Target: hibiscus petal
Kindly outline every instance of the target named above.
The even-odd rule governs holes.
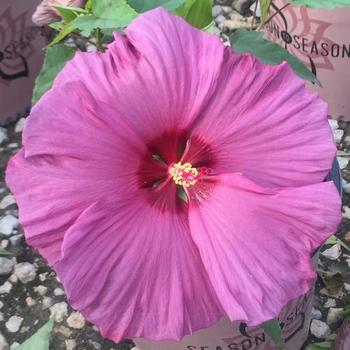
[[[133,21],[125,31],[125,36],[115,32],[115,40],[108,48],[106,54],[96,53],[78,53],[73,60],[67,64],[56,80],[54,86],[62,85],[73,80],[82,80],[96,100],[105,102],[117,110],[118,115],[128,121],[146,141],[151,140],[168,130],[182,130],[200,113],[210,95],[219,75],[223,57],[224,48],[219,38],[195,29],[180,18],[172,15],[162,8],[158,8],[141,15]]]
[[[23,136],[24,149],[10,161],[7,171],[6,181],[16,198],[19,207],[20,221],[24,228],[27,241],[39,250],[44,257],[52,264],[59,258],[61,245],[64,233],[83,211],[95,201],[112,194],[119,197],[137,189],[139,186],[137,173],[141,156],[145,151],[145,147],[133,133],[122,122],[118,125],[114,124],[112,119],[114,111],[108,106],[102,103],[96,104],[82,84],[77,81],[65,86],[72,88],[68,91],[60,87],[50,91],[34,109],[27,121]]]
[[[189,188],[190,194],[189,222],[192,236],[199,249],[201,257],[223,308],[231,320],[244,320],[250,325],[257,325],[278,315],[283,306],[293,299],[308,291],[316,275],[312,267],[310,256],[331,233],[335,232],[340,219],[340,197],[332,181],[298,188],[283,189],[279,191],[260,187],[241,175],[223,175],[215,177],[207,184],[205,196],[200,184]]]
[[[64,285],[71,305],[82,312],[87,319],[98,326],[103,336],[118,341],[125,337],[143,337],[155,340],[168,339],[179,339],[185,335],[214,323],[221,317],[222,311],[199,256],[198,250],[193,242],[189,231],[186,211],[175,212],[170,209],[162,211],[139,198],[109,202],[96,202],[86,210],[66,233],[62,247],[63,257],[54,267]]]
[[[336,150],[331,130],[327,120],[327,105],[315,94],[310,94],[305,87],[305,83],[293,73],[286,62],[278,66],[264,65],[250,55],[238,55],[227,48],[217,88],[205,110],[192,126],[193,134],[197,134],[213,147],[217,162],[215,169],[220,173],[240,172],[264,186],[299,186],[321,182],[329,172]]]

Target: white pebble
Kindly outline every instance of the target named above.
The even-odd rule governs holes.
[[[13,195],[11,194],[6,195],[1,201],[0,204],[0,209],[4,209],[15,203],[15,199]]]
[[[42,307],[43,309],[47,309],[53,305],[53,299],[50,297],[44,297],[42,303]]]
[[[72,312],[70,316],[67,319],[67,323],[69,327],[76,329],[82,329],[85,325],[85,320],[81,313],[77,312]]]
[[[10,350],[14,350],[18,348],[20,345],[18,342],[13,342],[15,343],[11,344]]]
[[[0,294],[6,294],[10,293],[10,292],[12,288],[12,284],[10,282],[6,281],[5,283],[0,286]]]
[[[4,257],[0,257],[0,275],[7,275],[11,273],[13,269],[14,264],[12,260],[9,259]]]
[[[9,350],[9,346],[5,338],[1,332],[0,333],[0,349],[3,350]]]
[[[344,283],[344,287],[347,292],[350,292],[350,284],[346,283]]]
[[[67,339],[65,340],[66,350],[73,350],[75,349],[77,344],[76,345],[76,340],[74,339]]]
[[[339,144],[341,141],[344,134],[344,130],[340,129],[335,129],[337,130],[333,130],[333,132],[334,138],[336,143]]]
[[[330,324],[335,323],[341,320],[344,316],[343,311],[345,311],[341,308],[330,308],[328,312],[327,319],[327,323]]]
[[[321,253],[322,255],[331,260],[336,260],[340,257],[342,252],[341,248],[339,244],[334,244],[331,248],[327,249]]]
[[[36,305],[36,301],[31,297],[28,297],[25,299],[27,306],[31,307],[35,305]]]
[[[322,314],[320,310],[316,309],[313,306],[311,314],[311,318],[314,319],[320,320],[322,318]]]
[[[53,294],[56,296],[60,296],[65,294],[64,290],[60,288],[55,288]]]
[[[333,299],[328,299],[324,305],[325,308],[331,308],[336,306],[336,301]]]
[[[44,296],[47,292],[48,288],[46,286],[40,285],[35,287],[34,286],[34,291],[38,293],[39,295]]]
[[[340,169],[344,169],[346,168],[349,161],[349,158],[347,157],[342,157],[338,156],[337,158],[339,165]]]
[[[7,133],[7,129],[2,127],[0,127],[0,144],[1,144],[8,139]]]
[[[5,215],[0,221],[0,233],[1,233],[8,236],[12,234],[13,230],[18,227],[19,223],[18,219],[15,217],[11,215]]]
[[[56,322],[62,322],[64,318],[68,315],[68,307],[67,303],[63,302],[59,302],[61,303],[57,303],[50,307],[50,313]]]
[[[15,274],[23,284],[33,281],[36,277],[37,268],[32,264],[27,262],[23,262],[25,263],[20,263],[16,265],[15,266],[14,272]]]
[[[22,324],[24,319],[22,317],[16,316],[11,316],[7,322],[5,324],[6,327],[9,332],[14,333],[18,332]]]
[[[310,328],[310,332],[316,337],[319,338],[323,338],[327,337],[330,333],[330,329],[328,325],[324,322],[323,321],[314,319],[315,320],[312,320]]]
[[[14,129],[15,133],[17,133],[22,132],[25,124],[25,120],[27,119],[23,118],[20,118],[16,124]]]

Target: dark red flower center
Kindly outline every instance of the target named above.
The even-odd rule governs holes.
[[[164,206],[164,199],[167,203],[166,208],[171,202],[173,206],[183,205],[184,192],[191,187],[192,190],[198,186],[201,178],[213,172],[215,164],[215,158],[211,147],[198,136],[194,135],[187,135],[186,131],[178,130],[173,131],[167,131],[147,144],[147,152],[142,158],[138,173],[140,188],[145,189],[153,204],[160,201]]]

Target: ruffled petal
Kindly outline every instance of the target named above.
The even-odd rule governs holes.
[[[145,151],[145,147],[124,123],[114,124],[112,111],[109,106],[102,103],[95,103],[83,85],[77,81],[66,85],[70,88],[69,93],[61,87],[47,93],[34,109],[27,121],[23,136],[24,149],[9,162],[6,178],[7,183],[16,198],[19,208],[20,221],[24,228],[27,241],[39,250],[42,255],[52,264],[59,258],[61,245],[64,233],[83,211],[95,201],[110,195],[121,197],[139,188],[139,179],[137,173],[141,156]]]
[[[63,257],[54,267],[65,287],[68,298],[73,308],[80,310],[87,319],[97,325],[103,336],[116,341],[126,337],[141,337],[155,340],[174,339],[178,340],[187,334],[216,322],[222,314],[222,310],[210,283],[196,247],[193,242],[189,231],[187,215],[185,211],[175,214],[172,210],[162,211],[138,198],[128,200],[109,202],[98,202],[89,207],[66,233],[62,249]]]
[[[204,188],[194,186],[190,188],[190,198],[189,218],[191,234],[200,252],[201,257],[223,308],[231,320],[242,320],[251,325],[257,325],[278,315],[282,308],[291,300],[308,291],[316,275],[311,265],[311,253],[335,231],[340,220],[340,197],[332,181],[298,188],[283,189],[279,191],[261,188],[241,175],[221,175],[210,180]]]
[[[193,133],[200,136],[213,147],[216,161],[215,169],[220,173],[241,172],[248,177],[265,186],[301,186],[323,181],[330,169],[336,150],[331,130],[327,120],[327,104],[316,95],[308,92],[305,87],[305,83],[294,74],[286,62],[278,66],[264,65],[249,54],[239,55],[227,48],[217,88],[202,114],[192,126]]]
[[[189,122],[200,114],[217,81],[223,58],[224,48],[219,38],[195,29],[180,18],[172,15],[162,8],[158,8],[140,16],[133,21],[125,31],[125,37],[115,32],[115,40],[108,48],[106,53],[78,53],[73,60],[67,64],[56,80],[54,87],[75,80],[83,81],[96,100],[105,102],[116,109],[116,114],[130,123],[144,140],[148,141],[168,130],[184,130]]]

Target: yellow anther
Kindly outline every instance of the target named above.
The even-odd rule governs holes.
[[[178,163],[171,165],[169,169],[169,173],[175,183],[176,184],[187,188],[194,185],[197,181],[199,176],[199,171],[189,163],[186,163],[182,164],[182,162],[178,162]]]

